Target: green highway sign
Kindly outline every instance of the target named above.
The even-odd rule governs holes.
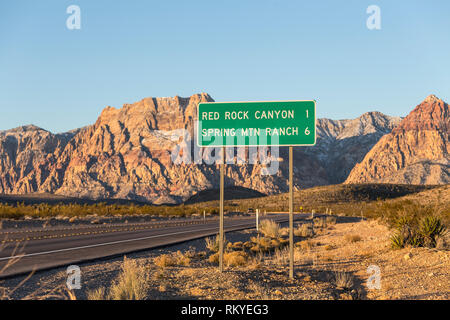
[[[316,102],[312,101],[282,101],[260,102],[223,102],[201,103],[198,106],[197,141],[199,147],[242,146],[310,146],[316,144]]]

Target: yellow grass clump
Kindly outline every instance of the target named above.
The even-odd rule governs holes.
[[[249,258],[248,254],[244,251],[234,251],[230,252],[225,252],[223,258],[224,265],[230,267],[234,267],[247,265],[248,261],[249,263]],[[219,253],[215,253],[209,257],[209,262],[217,264],[218,262],[219,264]]]
[[[303,238],[312,237],[314,234],[311,224],[301,224],[295,229],[294,230],[294,235],[298,237],[305,237]]]
[[[281,229],[278,223],[274,222],[276,221],[266,219],[261,222],[259,228],[260,232],[266,236],[269,237],[273,238],[277,238],[281,236]]]
[[[191,256],[192,256],[191,252],[187,252],[183,254],[181,251],[177,251],[177,252],[169,254],[163,254],[155,258],[154,259],[154,264],[159,267],[163,269],[167,267],[178,265],[185,266],[189,266],[191,262]]]
[[[139,265],[136,260],[131,260],[124,257],[124,259],[121,270],[118,276],[112,283],[109,289],[109,292],[103,287],[98,288],[87,293],[88,299],[93,300],[142,300],[146,297],[149,287],[149,274],[147,269],[143,265]]]

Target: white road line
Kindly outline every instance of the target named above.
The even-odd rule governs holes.
[[[47,254],[56,253],[67,251],[71,251],[76,250],[96,247],[109,245],[122,243],[136,241],[144,240],[148,239],[168,236],[181,234],[188,233],[205,231],[209,230],[212,231],[210,227],[206,229],[204,229],[189,231],[178,232],[166,234],[152,236],[133,239],[130,239],[98,244],[69,248],[55,250],[43,252],[28,254],[12,256],[8,257],[0,258],[0,261],[13,259],[14,258],[20,258]],[[231,227],[236,227],[240,225],[238,225],[228,226]],[[241,226],[248,225],[246,224]]]

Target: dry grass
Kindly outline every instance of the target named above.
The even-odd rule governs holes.
[[[243,250],[244,246],[244,243],[242,241],[238,241],[234,243],[231,243],[229,244],[231,249],[236,250]]]
[[[328,226],[333,225],[335,225],[337,222],[337,217],[333,216],[329,216],[325,218],[325,221]]]
[[[259,231],[267,237],[276,238],[280,237],[281,235],[281,229],[279,224],[272,220],[267,219],[260,222]]]
[[[283,228],[281,228],[280,231],[280,235],[284,237],[289,236],[289,228],[287,227]]]
[[[104,287],[100,287],[98,288],[87,292],[87,299],[90,300],[106,300],[106,290]]]
[[[318,217],[313,219],[313,223],[315,228],[326,228],[327,226],[327,219],[325,218],[320,218]]]
[[[138,264],[136,260],[130,260],[125,257],[123,263],[121,272],[118,277],[113,283],[110,288],[109,297],[112,300],[142,300],[146,297],[148,289],[149,274],[147,270],[144,266]]]
[[[334,275],[335,277],[335,283],[336,287],[341,289],[348,290],[352,289],[354,282],[353,276],[349,273],[348,272],[344,272],[336,271]]]
[[[124,258],[121,270],[117,278],[112,283],[109,289],[109,292],[103,287],[98,288],[87,292],[87,296],[89,300],[142,300],[146,298],[148,292],[150,279],[148,270],[143,265],[139,265],[136,260],[131,260],[125,257]]]
[[[304,241],[297,242],[295,245],[302,250],[307,251],[308,251],[315,247],[317,244],[316,242],[309,240],[302,240]]]
[[[0,270],[0,274],[4,273],[8,269],[12,268],[24,255],[24,249],[25,245],[19,242],[17,243],[12,252],[11,255],[13,258],[8,260],[8,261]],[[0,300],[10,300],[14,292],[24,285],[33,275],[34,271],[30,272],[18,285],[11,289],[0,287]],[[0,243],[0,253],[5,247],[4,243]],[[34,294],[33,292],[30,296]]]
[[[183,254],[181,251],[177,251],[174,255],[176,260],[177,265],[185,266],[189,266],[191,263],[191,254],[188,250],[187,252]]]
[[[180,252],[182,251],[177,251],[177,252],[169,254],[163,254],[157,257],[155,257],[153,261],[155,265],[162,269],[169,267],[178,265],[181,266],[188,266],[190,265],[193,254],[191,251],[187,251],[184,253]]]
[[[314,233],[313,229],[311,224],[300,224],[294,231],[294,235],[298,237],[305,237],[303,238],[313,237]]]
[[[258,236],[256,237],[251,237],[250,242],[251,242],[250,251],[254,252],[255,253],[268,253],[273,251],[277,249],[277,248],[281,248],[287,245],[289,241],[287,239],[279,238],[275,239],[263,237]]]
[[[205,239],[206,247],[209,251],[213,252],[217,252],[219,251],[220,241],[220,236],[218,235],[214,238],[209,237]],[[226,238],[224,234],[224,237],[223,242],[224,248],[226,248],[228,243]]]
[[[230,267],[244,266],[248,264],[249,262],[249,254],[244,251],[233,251],[231,252],[225,252],[223,256],[223,261],[225,266]],[[212,263],[217,264],[219,263],[219,253],[215,253],[209,257],[208,261]]]
[[[274,263],[282,266],[287,264],[289,255],[289,251],[288,248],[283,248],[281,249],[276,249],[273,256]]]
[[[175,257],[171,254],[163,254],[159,256],[154,258],[154,264],[159,267],[163,269],[167,267],[174,266],[176,265],[176,261]]]

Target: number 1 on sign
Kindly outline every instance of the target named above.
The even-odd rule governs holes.
[[[309,114],[307,109],[306,112],[306,118],[309,118]]]

